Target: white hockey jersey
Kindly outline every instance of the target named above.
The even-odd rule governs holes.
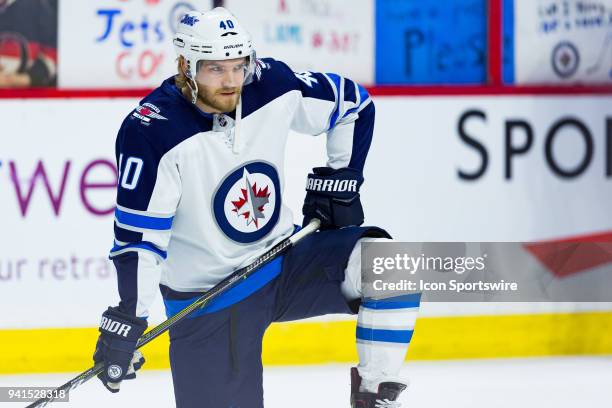
[[[374,121],[374,107],[365,89],[352,81],[332,73],[294,72],[284,63],[271,59],[258,60],[256,80],[243,88],[238,119],[235,112],[214,115],[203,112],[183,97],[171,78],[142,100],[137,108],[126,117],[117,136],[116,153],[119,175],[115,221],[115,241],[110,256],[116,266],[122,310],[140,317],[146,316],[160,283],[177,292],[205,291],[273,245],[291,234],[294,228],[292,212],[282,203],[285,144],[290,130],[313,135],[327,133],[328,166],[335,168],[350,167],[362,170],[372,137]]]

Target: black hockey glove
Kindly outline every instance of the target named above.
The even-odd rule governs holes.
[[[303,226],[307,225],[313,217],[321,220],[321,229],[339,228],[349,226],[360,226],[364,220],[364,214],[360,200],[359,189],[364,180],[361,172],[350,168],[334,169],[326,167],[313,168],[313,172],[308,175],[305,200],[302,211],[304,216]]]
[[[118,307],[110,307],[103,313],[99,329],[100,333],[93,358],[95,363],[104,362],[104,369],[98,376],[107,389],[114,393],[119,391],[120,383],[123,379],[132,379],[136,376],[135,372],[144,364],[144,358],[140,352],[134,349],[138,340],[148,326],[146,320],[120,312]]]

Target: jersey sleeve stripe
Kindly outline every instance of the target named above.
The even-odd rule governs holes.
[[[344,118],[360,109],[360,106],[357,106],[353,108],[348,110],[347,111],[344,115],[343,118]]]
[[[168,218],[174,216],[175,212],[168,212],[166,213],[150,211],[137,210],[117,204],[116,207],[117,208],[123,212],[132,214],[141,215],[159,218]]]
[[[160,249],[153,244],[146,241],[136,243],[131,243],[127,245],[119,245],[115,244],[111,250],[109,258],[112,259],[124,253],[131,251],[145,250],[153,253],[163,259],[167,259],[167,252]]]
[[[118,224],[120,225],[132,227],[141,228],[152,230],[169,230],[171,229],[174,216],[166,217],[156,217],[145,215],[130,213],[117,208],[115,210],[115,218]]]
[[[348,110],[346,112],[343,116],[342,119],[355,112],[359,111],[365,107],[371,100],[368,93],[365,88],[364,89],[361,85],[355,84],[358,88],[359,92],[359,100],[356,102],[359,103],[355,107]]]
[[[156,229],[136,227],[120,223],[115,219],[115,238],[129,242],[137,242],[141,240],[141,238],[133,239],[123,239],[123,233],[128,232],[144,234],[145,233],[151,233],[158,234],[159,237],[169,237],[172,229]]]
[[[341,108],[343,104],[344,87],[343,82],[343,78],[336,74],[332,73],[326,73],[324,75],[332,85],[336,99],[336,103],[334,111],[332,113],[330,118],[328,130],[331,130],[335,126],[339,116]]]
[[[369,95],[366,89],[362,86],[358,84],[357,84],[359,91],[360,101],[360,105],[362,105],[369,99]]]

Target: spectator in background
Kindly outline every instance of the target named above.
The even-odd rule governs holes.
[[[11,88],[44,87],[55,86],[57,81],[57,23],[58,0],[0,0],[0,88]]]

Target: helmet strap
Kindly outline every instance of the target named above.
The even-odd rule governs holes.
[[[189,66],[188,67],[186,71],[187,83],[187,85],[191,92],[191,102],[196,105],[197,100],[198,90],[198,86],[196,81],[191,73],[191,70]],[[193,87],[192,85],[193,82]]]
[[[189,78],[189,81],[188,79],[187,84],[190,89],[192,98],[191,101],[194,105],[197,101],[198,89],[197,83],[193,79]],[[191,82],[193,82],[193,86],[192,87]]]

